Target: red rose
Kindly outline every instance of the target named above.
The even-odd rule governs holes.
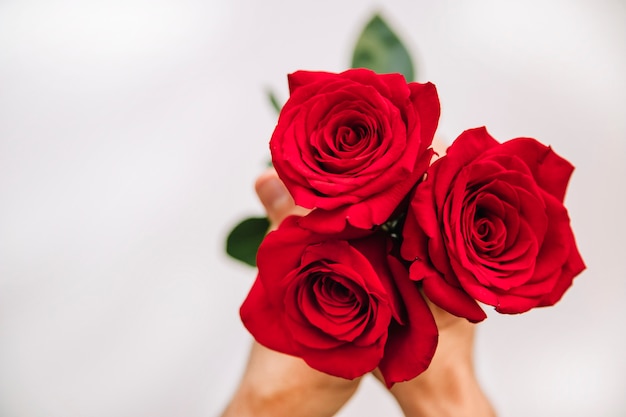
[[[318,234],[300,227],[296,215],[286,219],[277,231],[271,232],[260,246],[257,258],[259,274],[240,311],[243,323],[258,342],[274,350],[303,358],[311,367],[335,376],[353,379],[379,367],[389,387],[396,382],[412,379],[428,367],[437,344],[437,329],[431,313],[416,285],[410,280],[405,266],[395,257],[389,254],[391,240],[381,233],[350,240]]]
[[[447,155],[433,163],[425,180],[417,187],[412,199],[403,232],[402,257],[413,262],[409,274],[413,280],[423,280],[424,293],[436,304],[454,314],[477,322],[487,317],[475,300],[494,306],[500,313],[521,313],[538,306],[552,305],[559,300],[572,281],[585,267],[577,248],[566,209],[563,204],[566,188],[573,169],[571,164],[534,139],[519,138],[500,144],[482,128],[465,131],[448,149]]]
[[[353,69],[339,74],[298,71],[289,76],[290,97],[283,109],[270,142],[273,163],[278,173],[298,205],[314,210],[301,221],[303,227],[325,233],[341,231],[348,224],[367,230],[384,223],[427,169],[432,153],[430,146],[437,126],[440,110],[437,93],[434,84],[407,83],[401,74],[379,75],[367,69]]]

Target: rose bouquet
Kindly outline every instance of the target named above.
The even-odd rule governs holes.
[[[434,153],[431,147],[441,110],[436,89],[432,83],[409,82],[399,73],[380,74],[360,67],[339,73],[297,71],[289,76],[290,97],[281,112],[270,142],[273,166],[298,205],[310,210],[306,215],[289,217],[263,240],[257,254],[258,276],[241,309],[241,320],[259,343],[278,351],[303,358],[312,368],[351,380],[378,367],[388,386],[416,377],[428,367],[437,345],[437,326],[423,296],[450,313],[477,323],[487,317],[479,303],[494,306],[497,312],[511,314],[556,303],[585,266],[578,251],[563,202],[573,165],[534,139],[519,138],[499,143],[482,128],[466,130],[452,143],[446,154],[431,164]]]

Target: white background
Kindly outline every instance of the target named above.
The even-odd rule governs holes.
[[[214,417],[225,404],[242,371],[250,339],[238,320],[238,308],[254,278],[254,271],[224,258],[224,235],[240,217],[262,213],[251,186],[268,159],[267,143],[276,119],[263,93],[268,86],[287,98],[286,73],[299,69],[344,70],[359,30],[374,10],[380,10],[409,46],[418,64],[419,80],[437,84],[443,108],[439,133],[448,143],[465,128],[485,125],[500,141],[519,136],[534,136],[577,165],[566,199],[581,251],[588,266],[559,305],[520,316],[491,316],[480,326],[477,343],[477,373],[501,416],[626,416],[625,255],[626,207],[626,5],[622,0],[444,1],[389,1],[383,6],[371,1],[138,0],[116,1],[0,1],[0,416],[5,417]],[[399,412],[382,387],[368,379],[340,416],[399,416]]]

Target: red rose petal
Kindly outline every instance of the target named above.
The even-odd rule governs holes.
[[[377,367],[384,353],[384,345],[386,341],[386,334],[373,346],[360,347],[353,344],[345,344],[334,349],[314,350],[307,350],[306,354],[303,358],[311,367],[331,375],[349,379],[353,379],[363,375],[371,371]]]
[[[567,261],[560,272],[560,276],[554,288],[550,293],[545,295],[540,301],[538,305],[541,306],[549,306],[553,305],[561,299],[565,291],[572,285],[573,279],[583,271],[584,271],[586,267],[582,258],[576,246],[573,234],[570,237],[572,244],[570,254]]]
[[[415,284],[408,279],[406,269],[394,258],[389,260],[398,290],[402,297],[402,305],[406,306],[406,316],[402,323],[394,322],[390,326],[388,339],[385,349],[385,354],[379,365],[382,374],[388,389],[396,382],[411,380],[428,368],[435,352],[438,338],[438,330],[431,312]]]
[[[568,183],[574,168],[569,162],[553,152],[551,148],[544,145],[531,138],[518,138],[508,141],[503,144],[503,152],[509,152],[523,159],[526,164],[530,169],[535,179],[540,187],[555,197],[561,202],[563,202]]]
[[[244,325],[259,343],[271,349],[288,354],[297,355],[298,353],[297,349],[292,342],[292,338],[284,324],[282,312],[276,309],[269,301],[268,295],[261,281],[257,277],[247,297],[244,301],[240,309],[240,316]]]
[[[465,318],[472,322],[479,322],[483,320],[487,317],[482,308],[478,305],[474,299],[461,289],[452,286],[448,284],[442,279],[438,277],[428,277],[423,280],[423,289],[426,296],[435,304],[454,315]]]

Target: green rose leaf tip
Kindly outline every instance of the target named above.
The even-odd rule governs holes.
[[[366,25],[359,38],[355,46],[353,54],[351,68],[367,68],[379,73],[399,73],[403,74],[408,83],[415,80],[415,72],[412,60],[407,49],[398,37],[380,15],[376,14]]]

